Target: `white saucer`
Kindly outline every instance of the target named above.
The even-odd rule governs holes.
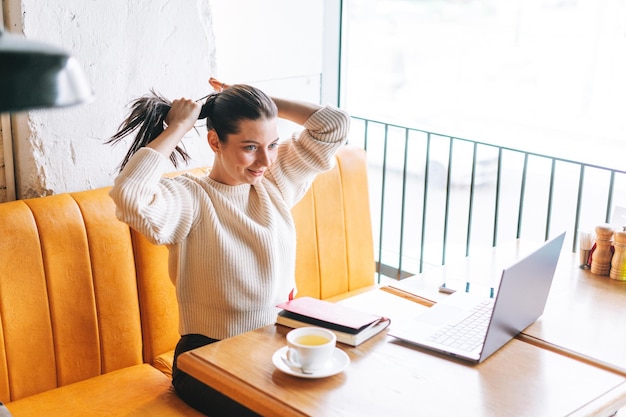
[[[324,368],[309,374],[305,374],[289,367],[282,360],[281,356],[285,356],[288,346],[284,346],[276,351],[272,356],[272,360],[274,364],[278,369],[287,374],[303,378],[309,378],[314,379],[327,377],[338,374],[346,369],[350,362],[350,360],[347,354],[339,348],[335,348],[331,359]]]

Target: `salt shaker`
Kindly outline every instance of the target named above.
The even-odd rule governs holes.
[[[622,281],[626,281],[626,230],[616,231],[614,235],[614,252],[611,263],[610,278]]]
[[[608,224],[604,224],[596,226],[596,243],[591,256],[591,273],[599,275],[609,276],[611,267],[611,262],[613,255],[614,248],[612,244],[614,229]]]

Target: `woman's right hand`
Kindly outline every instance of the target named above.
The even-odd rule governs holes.
[[[171,107],[166,117],[165,121],[168,127],[178,127],[186,133],[188,131],[193,128],[197,121],[201,110],[201,104],[193,100],[184,98],[173,100]]]
[[[165,120],[167,127],[160,135],[146,146],[161,153],[166,157],[170,156],[180,141],[194,126],[197,121],[201,109],[201,105],[193,100],[184,98],[181,98],[173,101]]]

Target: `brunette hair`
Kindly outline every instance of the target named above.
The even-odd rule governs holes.
[[[199,119],[207,119],[206,125],[208,130],[215,130],[221,142],[226,142],[228,135],[238,133],[240,128],[239,123],[243,120],[251,120],[268,119],[277,117],[277,108],[273,100],[258,88],[243,84],[236,84],[220,92],[215,92],[208,95],[199,115]],[[129,115],[120,125],[117,132],[104,143],[111,144],[116,144],[136,130],[138,131],[127,153],[119,166],[119,171],[122,170],[134,153],[151,142],[164,131],[164,125],[165,119],[171,107],[171,102],[151,89],[151,94],[133,100],[130,104],[131,110]],[[186,163],[190,158],[181,143],[169,157],[174,166],[178,167],[179,158]]]

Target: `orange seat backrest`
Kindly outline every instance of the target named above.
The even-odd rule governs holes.
[[[83,192],[17,201],[0,204],[0,401],[11,401],[142,362],[142,338],[135,270],[129,228],[115,218],[113,204],[105,188]]]

